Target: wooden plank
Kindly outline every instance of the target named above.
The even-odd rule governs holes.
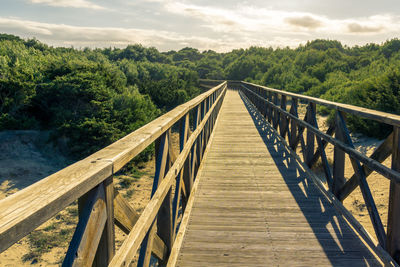
[[[345,175],[344,177],[345,165],[345,152],[338,147],[339,146],[334,146],[334,153],[333,172],[332,191],[334,195],[338,196],[341,189],[346,182]],[[344,140],[341,129],[337,128],[336,129],[335,134],[335,138],[339,140]],[[337,126],[337,122],[341,119],[338,116],[338,112],[335,115],[335,123]]]
[[[0,252],[4,250],[46,221],[97,185],[112,174],[112,162],[96,161],[92,163],[89,159],[85,159],[58,172],[12,195],[0,201]]]
[[[98,185],[104,188],[104,196],[105,194],[104,200],[106,208],[106,222],[100,240],[96,253],[93,264],[95,266],[106,266],[110,262],[114,255],[115,251],[115,240],[114,217],[114,209],[113,205],[114,199],[114,193],[113,178],[112,176],[108,178],[100,185]]]
[[[151,197],[153,197],[169,168],[170,160],[169,162],[170,139],[170,129],[158,139],[155,146],[156,162],[155,174],[152,188]],[[154,238],[156,234],[158,224],[156,219],[152,224],[149,231],[146,236],[141,246],[138,262],[138,266],[149,266],[151,258],[152,249],[154,241]],[[171,194],[169,189],[166,196],[168,201],[170,201]],[[167,248],[168,250],[168,244],[166,244]],[[162,207],[165,202],[160,206]],[[165,243],[165,240],[162,241]]]
[[[306,138],[306,151],[305,155],[306,155],[305,161],[308,166],[310,166],[314,153],[314,149],[315,137],[312,131],[309,130],[311,129],[307,129]],[[307,108],[307,119],[306,121],[312,125],[313,123],[313,116],[315,115],[315,111],[316,107],[315,103],[310,102]]]
[[[107,213],[105,201],[105,195],[103,186],[98,186],[91,190],[88,195],[82,210],[81,216],[71,241],[62,266],[92,266],[96,253],[107,219]]]
[[[393,131],[378,148],[374,151],[370,157],[372,159],[377,161],[381,163],[387,159],[392,153],[393,141]],[[337,195],[337,196],[341,202],[342,201],[356,189],[359,184],[359,182],[356,175],[354,173],[351,178],[344,184],[340,190]],[[363,163],[362,167],[364,171],[367,178],[373,171],[373,170],[369,168],[364,164]]]
[[[387,246],[388,251],[397,263],[400,263],[400,184],[391,182],[390,186],[389,201],[387,231]],[[394,127],[393,136],[393,144],[392,167],[395,170],[400,171],[400,127]]]
[[[281,136],[285,138],[287,130],[288,122],[288,118],[282,114],[281,113],[280,120],[280,132]],[[281,108],[286,111],[287,101],[286,96],[281,95]]]
[[[121,195],[116,189],[114,192],[114,217],[115,223],[124,233],[128,235],[139,218],[139,215],[128,202]],[[152,252],[157,258],[161,260],[165,260],[167,255],[167,249],[164,243],[157,234],[156,236],[155,234],[153,243]]]
[[[303,258],[323,259],[327,253],[338,255],[345,252],[352,255],[347,263],[343,258],[343,264],[354,264],[363,258],[370,259],[372,264],[380,263],[341,216],[315,185],[308,183],[300,169],[294,168],[292,159],[281,161],[283,155],[287,157],[286,153],[277,153],[281,148],[276,145],[277,140],[271,136],[271,142],[265,142],[262,137],[265,130],[260,122],[255,121],[252,126],[242,126],[236,122],[234,127],[227,127],[225,122],[233,119],[230,115],[233,106],[236,113],[242,112],[248,116],[237,116],[242,121],[252,119],[241,99],[228,91],[221,112],[209,152],[204,159],[204,167],[197,179],[199,186],[182,239],[182,245],[176,258],[176,263],[169,266],[245,266],[265,266],[269,261],[274,266],[290,262],[293,266]],[[259,134],[259,145],[269,149],[257,150],[257,157],[251,157],[252,150],[246,147],[248,141]],[[269,166],[269,160],[262,160],[261,153],[267,158],[275,157],[275,165]],[[324,265],[331,265],[329,260],[321,261]],[[241,136],[249,136],[251,131],[252,137],[241,140]],[[295,252],[299,259],[291,260]],[[318,264],[318,261],[309,260],[308,263]],[[226,263],[225,258],[231,259]],[[238,139],[234,140],[235,134]]]
[[[318,145],[318,147],[316,152],[313,157],[313,158],[310,163],[311,166],[313,166],[317,161],[321,155],[321,152],[324,151],[324,150],[328,144],[329,143],[325,140],[322,140],[322,151]],[[332,136],[334,134],[335,130],[335,124],[333,124],[329,126],[327,131],[326,134]]]

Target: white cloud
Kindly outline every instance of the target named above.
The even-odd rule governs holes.
[[[105,9],[105,8],[99,5],[90,2],[85,0],[29,0],[31,3],[36,4],[42,4],[50,6],[59,7],[64,7],[83,8],[99,10]]]
[[[81,27],[62,24],[53,24],[24,20],[13,18],[0,18],[0,32],[6,32],[19,35],[25,37],[34,37],[48,44],[56,46],[95,47],[124,47],[130,44],[139,43],[146,46],[153,46],[163,51],[175,49],[176,50],[188,46],[199,48],[201,50],[206,50],[210,49],[218,51],[227,51],[239,46],[249,46],[249,43],[243,43],[227,42],[224,38],[214,39],[205,37],[185,36],[177,33],[157,30],[147,30],[132,28],[123,28],[107,27],[103,28],[97,27]]]
[[[202,6],[171,1],[163,5],[168,12],[204,21],[202,26],[216,32],[233,33],[247,35],[256,33],[275,34],[287,34],[311,36],[317,34],[330,34],[339,36],[344,35],[352,35],[385,33],[399,33],[400,29],[399,17],[387,14],[381,15],[377,15],[363,18],[345,19],[332,19],[326,16],[304,12],[294,12],[262,8],[247,5],[230,8],[220,8],[208,6]]]

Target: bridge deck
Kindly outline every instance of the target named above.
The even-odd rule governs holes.
[[[353,231],[332,205],[298,166],[296,162],[287,152],[283,145],[278,142],[270,128],[258,120],[250,108],[236,91],[228,91],[225,98],[209,151],[204,160],[203,167],[198,178],[199,182],[189,220],[177,260],[177,266],[310,266],[315,264],[319,266],[369,266],[382,265],[376,257]]]

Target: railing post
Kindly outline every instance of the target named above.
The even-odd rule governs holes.
[[[272,120],[273,110],[272,106],[269,106],[268,111],[268,121],[271,125]],[[271,104],[272,102],[272,93],[270,92],[268,92],[268,100]]]
[[[280,121],[279,125],[280,131],[280,135],[285,139],[287,127],[288,121],[287,122],[287,117],[282,113],[280,117]],[[286,95],[281,95],[281,103],[280,107],[285,111],[286,111],[287,101]]]
[[[306,139],[306,154],[305,152],[306,157],[305,161],[308,166],[311,162],[315,151],[315,138],[313,132],[307,128]],[[309,102],[309,104],[307,108],[307,122],[312,124],[312,118],[313,114],[316,110],[316,104],[312,102]]]
[[[279,114],[278,110],[273,108],[273,126],[276,130],[277,129],[279,122]],[[278,94],[276,93],[274,93],[274,98],[273,102],[276,107],[278,104]]]
[[[295,151],[296,151],[297,143],[296,145],[297,133],[298,126],[297,128],[297,123],[295,120],[291,119],[290,122],[291,127],[290,128],[290,141],[289,139],[290,147]],[[291,110],[290,108],[290,113],[295,116],[298,117],[297,106],[298,108],[298,99],[292,97],[291,102],[292,100]]]
[[[141,245],[139,258],[138,262],[138,266],[149,266],[155,233],[157,232],[167,247],[168,254],[171,248],[170,244],[172,241],[169,236],[172,234],[172,223],[171,200],[171,191],[170,189],[161,207],[158,215],[149,230]],[[168,130],[157,139],[155,144],[156,164],[155,174],[152,188],[151,197],[154,195],[158,187],[170,167],[169,148],[170,150],[170,130]],[[170,218],[165,218],[168,214],[168,209],[171,215]],[[163,225],[157,224],[160,218]],[[168,228],[171,228],[170,233],[168,233]]]
[[[192,155],[190,153],[185,161],[184,166],[177,177],[176,181],[176,185],[173,203],[173,241],[175,238],[175,233],[176,231],[178,214],[180,205],[179,205],[181,197],[181,192],[183,189],[186,194],[185,198],[182,198],[182,202],[186,202],[191,190],[192,186],[193,180],[191,176],[191,163],[190,165]],[[186,143],[189,136],[189,112],[181,119],[179,136],[180,138],[180,151],[181,153]],[[183,184],[185,188],[181,189]]]
[[[339,192],[345,183],[346,181],[344,174],[345,166],[345,153],[344,151],[340,149],[335,145],[334,148],[334,152],[333,173],[333,182],[332,187],[333,193],[337,196]],[[344,140],[344,138],[341,133],[342,129],[339,128],[341,127],[336,127],[335,134],[335,138],[339,140]],[[336,125],[340,125],[339,111],[337,111],[335,115],[335,123]]]
[[[390,185],[389,202],[388,214],[387,231],[387,247],[388,251],[393,258],[396,262],[400,263],[400,185],[392,181],[391,181]],[[400,172],[400,127],[393,126],[393,139],[392,162],[392,169]]]
[[[114,209],[113,205],[114,199],[114,192],[113,177],[111,176],[104,181],[100,186],[104,186],[105,199],[107,218],[106,222],[100,242],[97,251],[94,261],[93,266],[107,266],[114,256],[115,252],[115,240],[114,217]]]
[[[199,145],[200,147],[200,135],[198,136],[192,148],[191,149],[191,173],[192,171],[191,176],[193,179],[194,180],[196,173],[197,175],[197,170],[199,165],[198,150]],[[201,104],[200,104],[195,107],[194,117],[194,121],[193,130],[196,130],[201,121]]]

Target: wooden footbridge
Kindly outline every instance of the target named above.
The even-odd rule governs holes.
[[[204,86],[211,88],[203,94],[169,112],[113,144],[82,160],[0,201],[0,252],[5,250],[78,199],[79,220],[62,266],[127,266],[134,264],[141,266],[157,265],[184,266],[397,266],[400,258],[400,116],[314,98],[238,81],[223,82],[203,81]],[[113,175],[147,147],[155,142],[156,167],[151,199],[142,213],[138,214],[113,186]],[[357,116],[391,125],[394,130],[369,158],[355,149],[346,126],[347,116]],[[385,230],[366,178],[374,171],[391,181],[388,203],[389,209]],[[368,233],[341,203],[358,186],[361,190],[375,233]],[[326,133],[318,129],[317,116],[317,104],[336,110],[336,116]],[[119,248],[115,248],[115,225],[128,235]],[[345,154],[350,157],[354,175],[350,177],[344,176]],[[325,178],[318,178],[309,168],[321,161]],[[335,145],[333,162],[329,162],[325,150],[328,143]],[[179,149],[174,150],[171,136],[174,131],[179,131]],[[307,107],[302,120],[298,111],[299,104]],[[389,157],[393,158],[391,168],[381,163]]]

